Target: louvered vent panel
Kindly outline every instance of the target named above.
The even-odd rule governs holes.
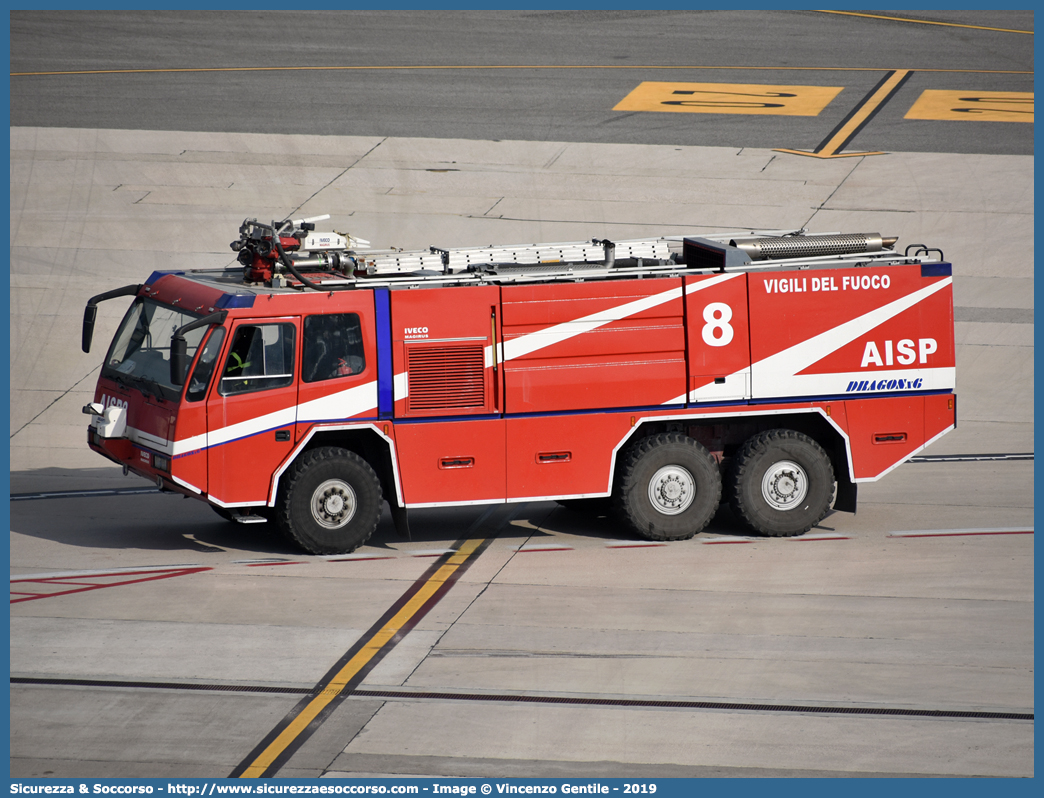
[[[410,348],[407,354],[407,364],[409,379],[408,407],[410,411],[424,411],[481,408],[485,406],[485,385],[484,348],[481,343]]]

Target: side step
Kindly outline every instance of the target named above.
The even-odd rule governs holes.
[[[267,519],[262,516],[254,514],[233,514],[233,518],[237,523],[248,524],[267,523]]]

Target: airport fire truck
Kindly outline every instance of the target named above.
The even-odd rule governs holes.
[[[224,518],[242,523],[270,522],[309,553],[352,552],[373,534],[387,500],[396,529],[407,535],[409,508],[554,500],[576,511],[607,511],[631,533],[652,540],[687,539],[704,529],[723,501],[755,533],[771,536],[803,535],[832,509],[855,512],[858,483],[877,480],[956,426],[952,269],[940,250],[915,243],[900,253],[893,237],[777,230],[533,245],[378,251],[345,234],[315,230],[324,217],[276,222],[245,219],[231,248],[239,255],[230,269],[154,272],[146,281],[92,296],[85,311],[82,348],[89,353],[99,302],[119,297],[134,297],[105,356],[90,414],[90,448],[166,490],[207,501]]]

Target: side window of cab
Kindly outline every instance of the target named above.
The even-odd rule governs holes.
[[[304,342],[302,368],[302,381],[309,383],[341,378],[361,373],[365,368],[365,362],[360,319],[357,313],[310,315],[304,319]]]
[[[219,393],[224,396],[246,393],[290,385],[294,378],[295,352],[295,329],[293,324],[285,323],[243,325],[238,327],[233,338],[228,357],[222,370]]]
[[[190,401],[199,401],[205,397],[217,359],[218,354],[224,341],[225,327],[218,327],[209,336],[190,379],[186,397]]]

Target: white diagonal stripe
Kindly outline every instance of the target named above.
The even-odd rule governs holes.
[[[408,381],[406,372],[402,372],[393,376],[393,397],[395,401],[401,400],[407,398],[408,394]]]
[[[297,408],[297,421],[301,422],[346,419],[377,408],[377,381],[370,381],[360,385],[300,404]]]
[[[754,363],[755,379],[771,379],[777,375],[793,376],[871,330],[952,283],[952,277],[947,277],[829,330]]]
[[[679,287],[597,312],[577,319],[555,325],[503,343],[503,360],[511,360],[523,356],[608,324],[612,323],[681,297],[683,288]],[[689,285],[685,290],[686,295],[743,275],[739,273],[718,275]],[[491,362],[491,347],[487,347],[487,362]]]
[[[375,380],[323,397],[220,428],[214,431],[173,442],[172,453],[177,455],[221,444],[299,421],[315,421],[347,419],[377,407],[377,386]]]

